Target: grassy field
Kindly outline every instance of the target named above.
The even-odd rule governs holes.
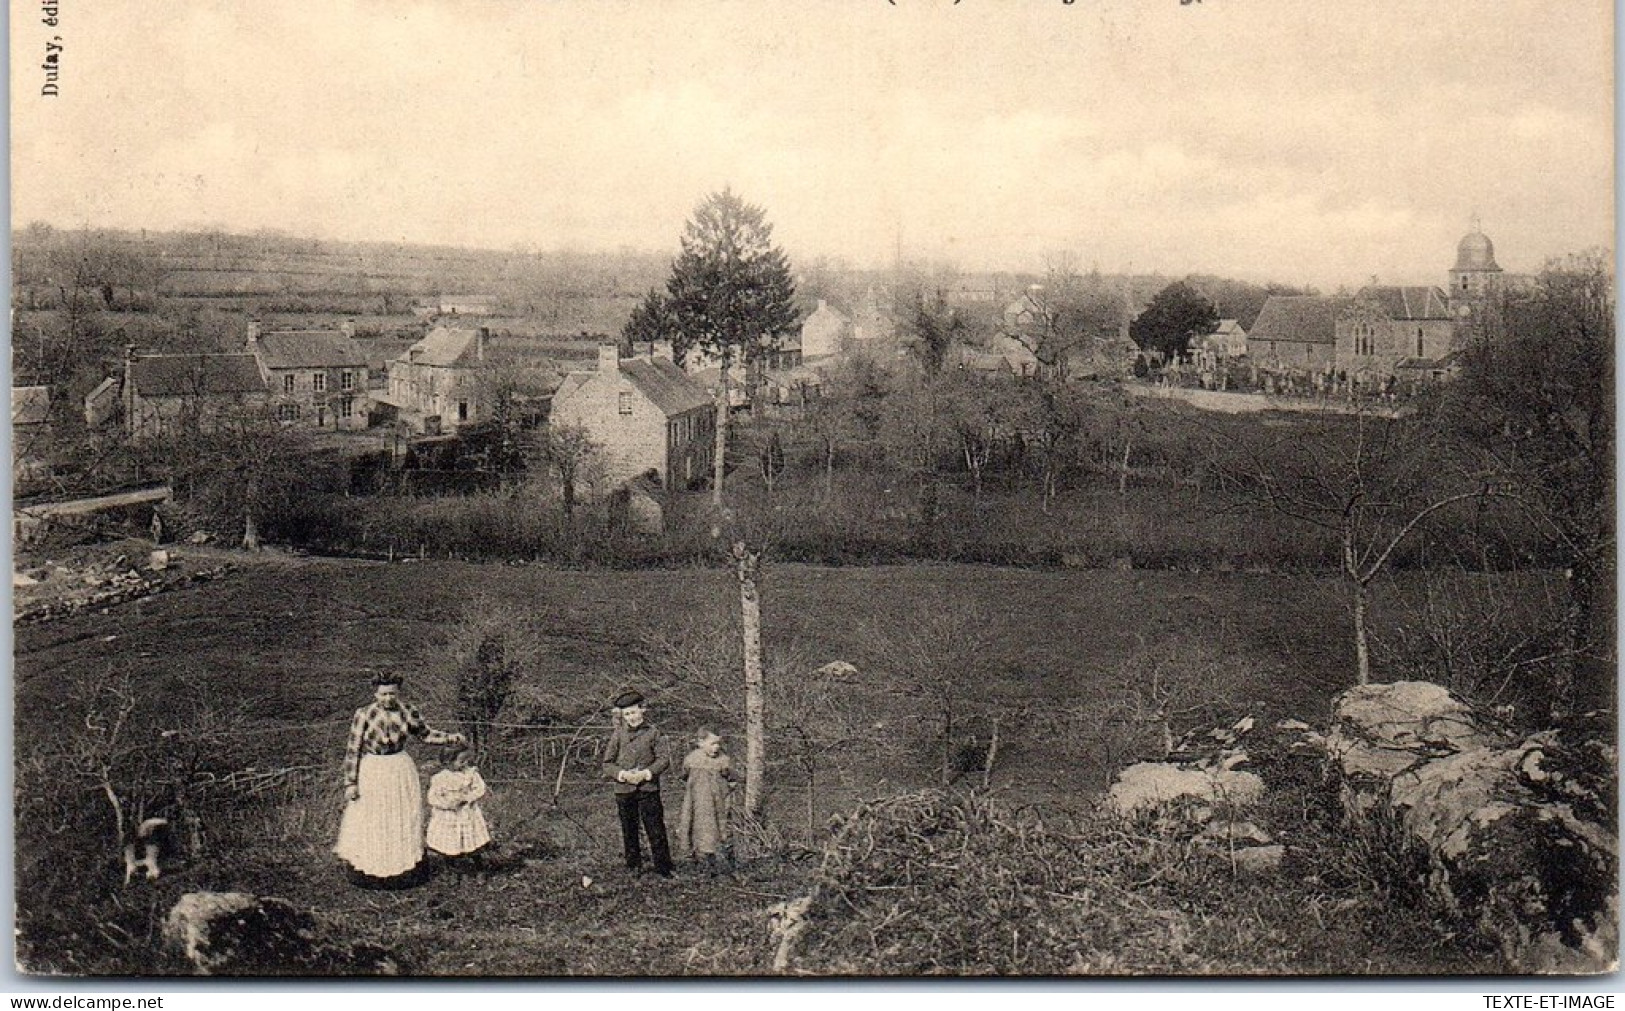
[[[180,894],[201,887],[283,896],[401,954],[411,972],[438,974],[636,974],[764,972],[768,961],[764,906],[803,892],[815,865],[796,848],[760,847],[739,875],[719,883],[689,874],[651,887],[623,875],[609,796],[579,752],[559,779],[560,754],[510,730],[484,766],[494,794],[487,811],[509,865],[504,872],[460,881],[445,875],[409,892],[370,892],[349,888],[329,851],[342,800],[339,770],[348,715],[367,698],[366,670],[400,670],[431,721],[450,726],[452,676],[443,637],[471,600],[532,613],[545,633],[547,671],[531,672],[539,682],[646,685],[653,694],[656,720],[681,741],[695,724],[674,702],[651,641],[737,606],[737,587],[725,570],[586,572],[450,562],[391,564],[271,557],[216,582],[15,631],[19,958],[33,969],[87,973],[175,970],[152,956],[155,923]],[[762,581],[767,646],[818,662],[879,655],[871,632],[942,612],[974,617],[987,661],[965,699],[1024,703],[1028,714],[1045,714],[1093,697],[1152,641],[1179,633],[1257,672],[1245,695],[1224,700],[1224,716],[1319,718],[1352,671],[1335,583],[1301,575],[1022,570],[969,566],[834,568],[774,564]],[[162,750],[162,741],[206,740],[209,749],[188,759],[215,776],[264,785],[210,801],[203,858],[156,884],[121,888],[109,814],[85,759],[85,686],[127,671],[138,692],[125,740],[130,747]],[[1389,939],[1346,892],[1342,912],[1262,962],[1236,949],[1182,963],[1197,971],[1484,971],[1471,954]],[[1017,727],[991,778],[994,791],[1017,805],[1041,804],[1058,814],[1086,809],[1109,775],[1111,758],[1088,733],[1051,721],[1025,738]],[[929,740],[904,734],[900,747],[846,762],[818,801],[819,819],[872,796],[934,783],[937,769]],[[796,843],[806,795],[790,776],[768,798],[767,815]],[[1237,905],[1203,928],[1231,930],[1229,917],[1300,915],[1277,902],[1273,914]],[[1122,953],[1122,972],[1176,964]],[[875,721],[905,721],[909,703],[898,700]],[[668,783],[668,816],[674,821],[680,787]],[[1194,901],[1169,894],[1174,909]]]

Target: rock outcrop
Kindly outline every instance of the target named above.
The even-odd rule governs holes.
[[[201,975],[397,975],[400,969],[394,958],[381,947],[344,941],[314,916],[281,899],[262,897],[240,892],[190,892],[180,898],[164,919],[162,934],[165,947],[182,958],[193,973]]]
[[[1354,823],[1417,854],[1426,871],[1422,887],[1431,900],[1496,940],[1511,965],[1533,972],[1602,972],[1616,965],[1618,945],[1616,751],[1603,735],[1581,729],[1548,731],[1519,739],[1495,730],[1440,686],[1416,682],[1358,686],[1338,696],[1326,748],[1340,776],[1344,810]]]

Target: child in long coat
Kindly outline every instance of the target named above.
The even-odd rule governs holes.
[[[728,852],[728,814],[731,786],[734,779],[731,758],[722,751],[722,738],[708,730],[703,730],[696,736],[696,746],[683,760],[683,773],[687,782],[679,820],[678,841],[680,851],[686,851],[707,864],[712,875],[719,871],[719,853]]]
[[[480,802],[487,792],[487,787],[477,768],[469,763],[470,751],[466,745],[459,743],[448,746],[444,755],[445,767],[431,777],[427,795],[430,814],[426,840],[428,848],[446,857],[459,861],[469,857],[476,868],[482,865],[482,852],[491,840]]]

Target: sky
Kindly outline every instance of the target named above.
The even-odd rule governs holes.
[[[904,258],[950,261],[967,270],[1038,271],[1060,254],[1084,267],[1315,284],[1440,283],[1476,213],[1507,270],[1534,272],[1550,256],[1613,242],[1613,9],[1610,0],[897,0],[401,0],[63,1],[56,26],[43,25],[41,0],[14,0],[11,8],[12,220],[69,227],[273,229],[316,238],[437,243],[475,247],[675,252],[683,223],[704,195],[727,185],[764,209],[792,263],[824,258],[864,268]],[[50,54],[57,55],[57,96],[41,95]]]

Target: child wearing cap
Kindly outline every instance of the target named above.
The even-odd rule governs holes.
[[[731,786],[734,776],[730,757],[722,751],[722,739],[707,728],[696,734],[695,747],[683,760],[683,773],[687,782],[679,822],[679,850],[689,853],[706,864],[710,874],[715,875],[720,871],[719,853],[726,851],[728,844],[728,812]]]
[[[620,718],[600,754],[604,775],[612,781],[623,838],[625,865],[635,873],[641,872],[643,860],[639,834],[640,825],[649,843],[655,874],[669,878],[674,873],[665,826],[659,776],[669,767],[659,731],[646,722],[645,700],[641,693],[629,689],[618,694],[614,701],[614,712]]]
[[[469,763],[470,749],[463,743],[454,743],[447,746],[443,754],[445,766],[431,777],[427,795],[430,815],[426,838],[428,848],[450,859],[460,867],[464,857],[471,858],[476,869],[482,867],[481,852],[490,842],[490,836],[480,803],[487,792],[487,787],[477,768]]]

